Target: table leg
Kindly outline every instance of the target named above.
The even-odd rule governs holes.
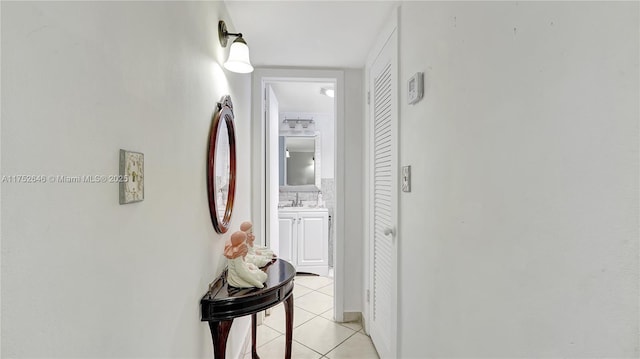
[[[232,320],[220,321],[209,321],[209,324],[211,332],[214,350],[214,359],[225,359],[226,351],[226,344],[230,329],[233,322],[233,318]]]
[[[257,341],[257,314],[255,313],[253,314],[252,315],[252,350],[252,359],[260,359],[257,353],[256,343]]]
[[[291,359],[292,340],[293,328],[294,303],[293,293],[286,299],[284,304],[285,308],[286,318],[286,340],[285,359]]]

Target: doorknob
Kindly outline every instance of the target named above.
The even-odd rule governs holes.
[[[391,236],[395,235],[395,229],[390,227],[388,227],[384,229],[384,233],[386,236],[393,235]]]

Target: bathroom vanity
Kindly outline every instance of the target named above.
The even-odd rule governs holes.
[[[328,276],[328,234],[328,210],[323,208],[289,207],[279,208],[279,257],[288,261],[293,264],[297,272],[301,272],[317,274],[323,276]]]

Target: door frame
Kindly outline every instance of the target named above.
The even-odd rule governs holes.
[[[287,81],[288,82],[334,82],[336,87],[334,101],[334,117],[335,121],[334,132],[335,137],[334,160],[334,171],[336,191],[336,206],[332,220],[336,230],[333,253],[334,259],[334,312],[335,320],[341,323],[344,319],[344,285],[345,275],[344,256],[345,204],[344,200],[345,174],[345,157],[337,155],[345,152],[344,87],[344,72],[339,70],[268,68],[258,68],[253,72],[252,85],[252,139],[251,143],[252,163],[252,220],[259,239],[264,239],[263,244],[268,246],[268,228],[269,208],[266,204],[270,193],[266,187],[270,168],[265,165],[267,142],[266,132],[268,128],[265,116],[265,87],[267,83]]]
[[[400,147],[398,142],[400,137],[399,129],[401,96],[399,51],[401,46],[399,33],[400,15],[400,6],[394,8],[389,18],[385,23],[368,55],[364,72],[365,100],[364,147],[364,172],[367,176],[363,184],[364,216],[363,226],[364,240],[364,262],[365,298],[363,305],[363,329],[369,335],[369,324],[371,320],[372,312],[370,297],[373,271],[371,257],[373,249],[371,243],[373,234],[371,228],[373,224],[372,217],[372,182],[370,174],[372,169],[371,142],[373,115],[371,111],[373,96],[370,86],[370,74],[373,64],[391,37],[396,35],[396,45],[394,56],[396,76],[397,102],[396,147],[397,166],[400,166]],[[398,253],[400,253],[400,233],[399,229],[400,213],[400,196],[397,192],[396,199],[396,222],[394,226],[395,230],[395,257],[396,287],[394,293],[396,294],[395,303],[396,313],[391,314],[394,323],[390,323],[394,334],[392,350],[399,359],[401,353],[399,342],[401,336],[400,305],[400,269],[398,265]],[[395,173],[399,177],[399,167]],[[395,189],[399,192],[399,188]]]

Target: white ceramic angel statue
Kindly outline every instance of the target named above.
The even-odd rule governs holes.
[[[272,250],[265,247],[261,247],[254,245],[255,237],[253,233],[252,226],[252,222],[246,221],[241,224],[240,228],[247,236],[248,251],[247,260],[253,263],[259,267],[262,267],[271,262],[277,257]]]
[[[267,278],[267,274],[254,265],[250,263],[245,262],[245,257],[248,252],[248,247],[246,243],[247,235],[241,231],[234,232],[229,241],[225,246],[224,256],[228,258],[228,276],[227,278],[229,285],[239,288],[250,288],[252,287],[263,288]]]
[[[245,258],[246,262],[254,265],[257,267],[263,267],[272,262],[273,258],[268,257],[261,255],[248,253]]]

